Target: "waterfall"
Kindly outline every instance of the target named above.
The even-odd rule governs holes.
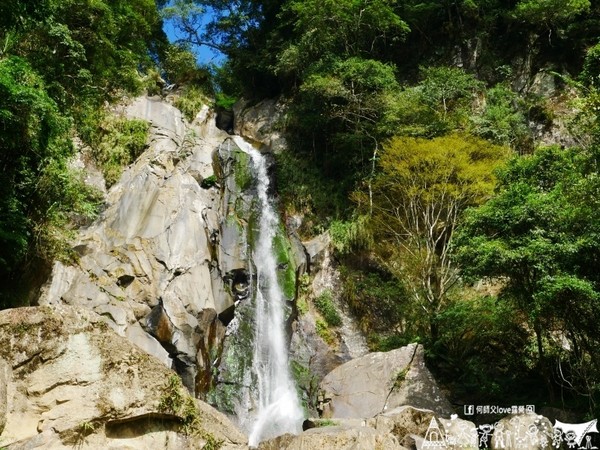
[[[238,147],[250,156],[256,178],[257,201],[260,214],[258,238],[255,244],[252,257],[256,271],[255,316],[255,336],[252,368],[257,380],[257,404],[248,444],[254,448],[259,442],[287,433],[300,433],[304,414],[290,373],[284,326],[284,313],[285,301],[277,276],[277,260],[273,250],[273,241],[279,227],[278,215],[270,200],[268,193],[270,180],[268,176],[265,158],[247,142],[236,136],[234,140]]]

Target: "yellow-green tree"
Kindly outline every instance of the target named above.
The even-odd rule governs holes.
[[[445,302],[449,291],[458,279],[458,273],[449,253],[455,229],[465,209],[482,203],[492,194],[495,184],[494,170],[501,165],[507,155],[506,149],[477,138],[456,134],[430,139],[396,137],[384,144],[379,164],[379,173],[372,182],[372,199],[366,192],[358,192],[355,197],[360,204],[370,211],[372,228],[377,244],[376,252],[379,260],[388,270],[407,285],[415,302],[427,316],[429,331],[432,338],[436,337],[435,317]]]

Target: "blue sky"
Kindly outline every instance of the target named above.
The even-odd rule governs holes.
[[[225,59],[224,55],[214,49],[204,46],[191,48],[196,55],[198,62],[202,65],[213,63],[218,64],[222,63]],[[165,20],[164,23],[163,28],[170,42],[174,42],[183,37],[177,30],[172,20]],[[206,23],[212,18],[211,13],[207,11],[205,23]]]

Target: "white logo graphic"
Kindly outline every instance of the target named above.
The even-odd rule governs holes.
[[[426,450],[438,450],[448,448],[460,449],[461,448],[470,449],[478,447],[482,449],[490,448],[493,440],[493,447],[497,449],[513,450],[526,449],[533,447],[545,448],[550,444],[558,450],[564,441],[569,450],[599,450],[593,445],[591,433],[598,433],[597,424],[597,419],[585,423],[571,424],[556,421],[554,427],[550,428],[548,421],[541,416],[536,416],[534,420],[525,416],[514,416],[507,421],[503,421],[493,424],[485,424],[474,427],[471,422],[459,420],[457,415],[453,415],[450,420],[440,419],[444,432],[440,427],[436,418],[432,417],[424,438],[422,448]],[[465,408],[465,413],[471,409]]]
[[[575,448],[576,446],[581,449],[590,449],[597,448],[592,446],[591,437],[587,434],[593,432],[598,433],[597,424],[597,418],[589,422],[577,424],[573,424],[563,423],[557,420],[555,421],[554,430],[559,430],[561,435],[564,435],[564,439],[569,448]],[[582,445],[585,436],[586,441],[582,447]]]

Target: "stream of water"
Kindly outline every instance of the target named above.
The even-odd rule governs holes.
[[[253,361],[253,370],[257,380],[257,391],[258,403],[254,422],[249,437],[249,445],[254,448],[260,442],[287,433],[300,433],[304,415],[290,371],[286,337],[284,326],[284,306],[285,300],[277,276],[277,260],[272,246],[279,226],[278,215],[269,197],[269,179],[266,162],[264,156],[240,137],[234,137],[235,144],[250,156],[257,182],[257,190],[258,210],[262,213],[259,222],[258,239],[253,252],[253,261],[256,268],[257,287],[255,298],[255,337]]]

